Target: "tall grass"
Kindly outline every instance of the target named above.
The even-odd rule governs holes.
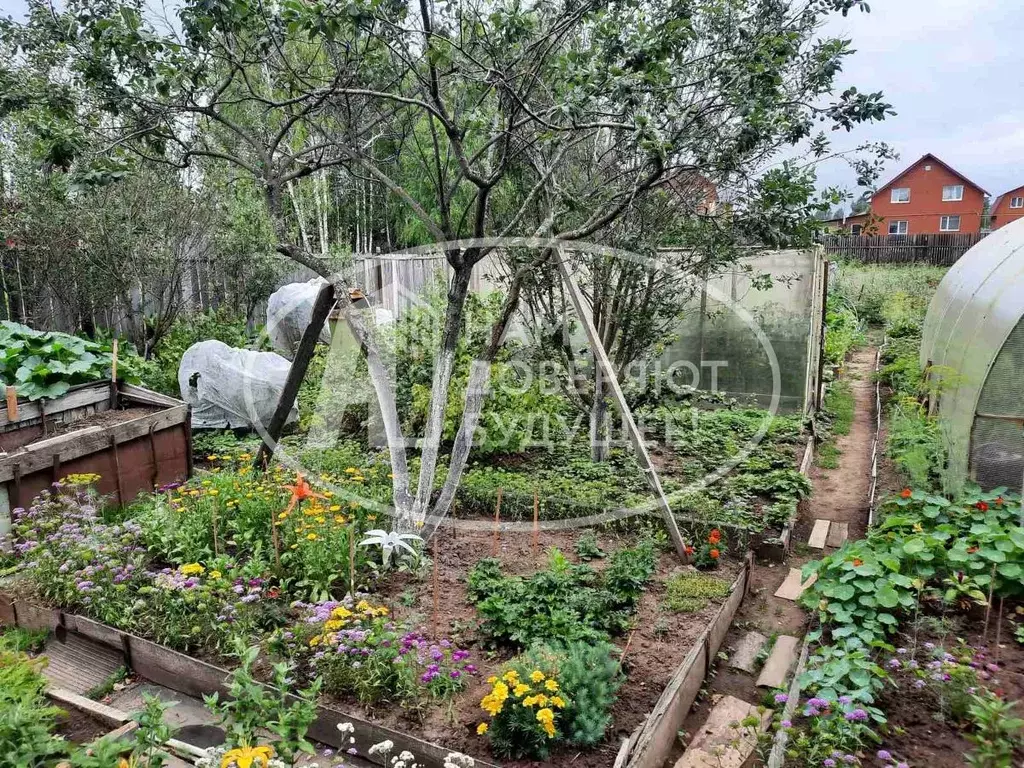
[[[926,314],[928,303],[948,268],[925,265],[869,265],[847,262],[840,263],[830,285],[830,293],[841,297],[854,307],[861,322],[870,325],[895,325],[910,321],[920,324]]]

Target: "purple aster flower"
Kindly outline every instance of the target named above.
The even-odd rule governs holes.
[[[832,758],[826,758],[821,764],[826,768],[833,768],[837,765],[836,761]]]
[[[891,753],[884,749],[878,751],[877,754],[878,759],[884,761],[888,761],[892,759]]]
[[[868,715],[865,710],[858,708],[844,715],[845,719],[849,721],[861,722],[868,720]]]
[[[853,699],[849,695],[844,695],[839,697],[838,702],[845,705],[852,703]]]
[[[791,720],[785,719],[781,721],[780,726],[787,729],[792,727],[792,723]]]
[[[783,693],[779,693],[774,696],[774,700],[776,704],[783,704],[787,702],[788,698],[787,694]]]

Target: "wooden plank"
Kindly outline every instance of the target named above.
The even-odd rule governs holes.
[[[783,583],[775,593],[776,597],[795,601],[799,598],[801,594],[815,582],[817,578],[817,574],[812,575],[806,582],[801,583],[801,573],[799,569],[791,567],[789,573]]]
[[[603,377],[603,385],[607,387],[623,421],[623,426],[628,435],[645,478],[654,493],[667,529],[678,556],[684,562],[689,562],[689,557],[686,553],[686,545],[675,519],[672,510],[646,446],[645,437],[638,427],[620,385],[616,372],[609,359],[602,340],[594,324],[593,319],[563,252],[560,247],[554,250],[555,260],[579,321],[584,327],[596,365],[600,372],[599,383]]]
[[[61,624],[61,615],[59,610],[48,607],[40,606],[21,600],[15,600],[14,608],[18,626],[28,630],[53,631]]]
[[[742,637],[730,657],[727,665],[732,668],[747,672],[752,674],[756,668],[757,657],[767,641],[767,637],[757,631],[748,631]]]
[[[51,687],[46,690],[46,695],[58,703],[73,707],[112,727],[120,727],[131,720],[130,715],[122,711],[94,701],[71,691],[57,687]]]
[[[145,405],[150,405],[172,407],[182,405],[183,401],[145,388],[129,384],[119,383],[119,389],[123,398],[132,402],[136,402]]]
[[[849,523],[832,522],[826,542],[827,547],[839,548],[845,543],[849,535]]]
[[[158,684],[187,695],[199,697],[216,692],[226,693],[224,682],[227,676],[227,671],[147,640],[131,635],[127,638],[131,665],[136,674]]]
[[[147,435],[151,424],[157,432],[185,421],[188,414],[188,406],[183,404],[178,406],[106,427],[89,427],[28,446],[0,460],[0,482],[12,479],[14,474],[13,467],[16,461],[21,464],[21,474],[26,475],[45,467],[49,467],[55,454],[59,453],[63,462],[67,463],[76,458],[109,448],[111,439],[121,443]]]
[[[822,519],[816,519],[813,526],[808,542],[809,547],[817,549],[824,549],[828,535],[830,526],[830,521]]]
[[[5,392],[7,422],[15,422],[19,420],[19,413],[17,392],[14,386],[7,386]]]
[[[42,417],[44,409],[47,416],[51,417],[62,412],[107,401],[108,385],[105,381],[83,385],[72,389],[62,397],[51,400],[44,406],[42,401],[30,401],[22,398],[17,401],[16,417],[11,419],[9,410],[0,412],[0,431],[6,427],[15,428],[17,424]]]
[[[752,555],[748,553],[743,569],[732,585],[732,594],[722,606],[711,623],[676,670],[651,713],[644,722],[627,764],[628,768],[661,768],[667,755],[678,737],[678,732],[682,726],[703,683],[713,659],[719,648],[745,595],[745,587],[752,563]]]
[[[779,635],[756,683],[757,686],[773,689],[782,688],[785,684],[789,671],[795,664],[798,654],[799,639],[795,637],[786,635]]]
[[[788,698],[782,713],[782,720],[792,720],[799,702],[801,691],[800,679],[805,667],[809,651],[810,640],[805,637],[798,662],[794,672],[791,685],[788,694]],[[767,768],[782,768],[785,761],[785,753],[789,735],[789,729],[779,728],[776,732],[767,762]]]
[[[684,754],[675,764],[674,768],[742,768],[757,746],[759,734],[765,730],[771,719],[772,711],[768,709],[759,714],[758,707],[732,696],[726,695],[713,697],[713,708],[704,724],[688,745]],[[750,716],[756,716],[760,722],[758,728],[750,728],[739,724]]]

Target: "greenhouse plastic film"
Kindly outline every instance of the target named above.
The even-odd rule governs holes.
[[[178,380],[183,400],[192,406],[192,426],[196,428],[238,428],[268,425],[275,410],[290,369],[290,362],[274,352],[260,352],[234,348],[214,339],[193,344],[184,354],[179,369]],[[298,419],[298,409],[293,405],[286,422],[291,423]]]
[[[319,292],[327,281],[322,278],[315,278],[307,282],[291,283],[280,288],[269,297],[267,308],[267,332],[273,348],[289,359],[292,359],[311,318],[314,303]],[[319,341],[326,344],[330,343],[330,330],[326,322],[320,332]]]
[[[979,417],[976,421],[972,434],[971,445],[971,477],[985,489],[990,489],[1003,486],[1015,491],[1020,491],[1024,482],[1024,428],[1020,423]]]

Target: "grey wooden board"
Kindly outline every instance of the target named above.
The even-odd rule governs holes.
[[[826,542],[827,547],[839,548],[845,543],[849,535],[849,527],[848,523],[832,522]]]
[[[205,706],[202,700],[182,694],[152,683],[141,683],[115,693],[111,697],[111,706],[133,714],[140,711],[144,708],[143,695],[155,696],[166,703],[173,705],[165,712],[165,722],[175,728],[193,725],[215,725],[215,717]]]
[[[741,768],[756,748],[759,734],[771,719],[770,709],[760,715],[760,727],[755,732],[738,724],[751,715],[758,716],[757,706],[731,696],[725,695],[717,698],[707,720],[691,741],[682,757],[675,764],[675,768]]]
[[[63,708],[73,707],[87,713],[94,718],[114,728],[119,727],[130,719],[127,713],[92,700],[78,694],[56,687],[51,686],[46,691],[46,695]]]
[[[808,545],[812,548],[819,549],[824,549],[829,532],[830,521],[821,519],[817,519],[814,523],[813,528],[808,541]]]
[[[95,643],[85,638],[69,633],[64,644],[52,636],[47,642],[44,653],[48,659],[48,663],[43,672],[50,686],[83,695],[106,682],[117,670],[124,666],[124,660],[122,654],[106,646]]]
[[[791,567],[789,573],[783,583],[775,593],[776,597],[796,601],[804,591],[815,582],[817,578],[817,574],[812,575],[806,582],[801,583],[801,573],[799,569]]]
[[[729,658],[728,667],[744,671],[752,674],[755,670],[758,654],[768,639],[757,631],[748,631],[737,644],[735,649]]]
[[[784,687],[788,673],[797,660],[799,640],[795,637],[781,634],[777,639],[770,655],[756,683],[758,687],[777,688]]]

